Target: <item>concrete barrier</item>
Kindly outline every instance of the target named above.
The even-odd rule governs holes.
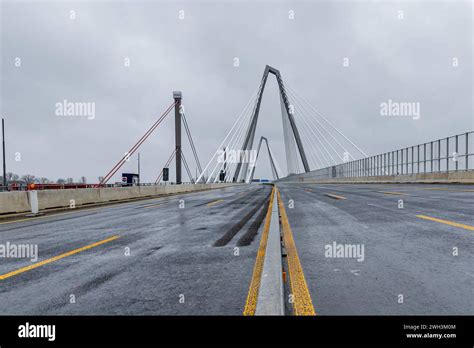
[[[282,267],[282,255],[280,234],[279,211],[276,193],[274,189],[273,196],[269,198],[273,200],[266,250],[258,295],[255,315],[284,315],[285,310],[283,290]]]
[[[5,213],[25,212],[30,211],[30,207],[27,192],[0,192],[0,213],[4,212]]]
[[[221,184],[203,184],[163,185],[127,187],[118,187],[94,189],[95,188],[77,189],[43,190],[37,191],[39,207],[40,211],[47,209],[73,207],[79,207],[84,205],[109,202],[171,194],[182,193],[220,188],[229,186],[238,185],[233,183]],[[21,191],[16,192],[0,192],[0,214],[19,213],[27,212],[31,211],[31,205],[29,201],[27,192]]]
[[[348,177],[326,178],[321,178],[313,177],[311,172],[289,176],[281,179],[277,182],[289,182],[312,183],[419,183],[452,184],[474,184],[474,171],[455,171],[451,172],[429,173],[424,173],[401,175],[373,176],[361,177]]]

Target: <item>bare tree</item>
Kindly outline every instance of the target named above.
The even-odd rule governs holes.
[[[62,178],[58,178],[56,182],[58,183],[56,184],[63,184],[67,181],[66,180]]]
[[[16,174],[11,172],[10,172],[6,173],[7,182],[8,181],[17,181],[19,178],[20,177]]]
[[[86,184],[87,182],[87,178],[84,176],[82,176],[80,180],[80,181],[82,184]]]
[[[42,177],[38,179],[38,182],[41,184],[48,184],[50,182],[48,178],[44,177]]]
[[[26,174],[22,176],[21,179],[24,183],[28,185],[35,182],[35,176],[30,174]]]
[[[73,178],[67,178],[67,180],[66,180],[68,184],[72,184],[73,182]]]

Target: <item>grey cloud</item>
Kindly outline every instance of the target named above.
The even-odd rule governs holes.
[[[168,2],[2,2],[1,47],[1,114],[7,119],[8,169],[21,174],[30,173],[51,178],[87,176],[90,183],[106,173],[172,101],[172,90],[182,90],[188,119],[202,162],[207,162],[259,83],[266,63],[279,68],[286,83],[294,88],[368,153],[373,154],[473,129],[472,50],[472,2],[229,2]],[[275,81],[271,79],[265,94],[256,138],[267,136],[281,166],[285,169],[279,101]],[[143,181],[153,181],[173,149],[173,123],[170,117],[141,149]],[[379,105],[388,99],[420,102],[422,115],[419,121],[383,118],[379,114]],[[63,100],[96,102],[96,119],[58,117],[54,115],[54,104]],[[267,158],[264,154],[255,176],[270,177],[270,171]],[[450,66],[453,57],[459,57],[460,66],[454,69]],[[16,68],[13,64],[15,57],[22,57],[22,67]],[[14,152],[22,152],[22,162],[14,162]],[[136,164],[134,157],[123,170],[132,170]],[[129,69],[122,66],[125,56],[132,60]],[[341,67],[344,56],[351,60],[348,68]],[[233,57],[240,57],[240,68],[233,67]],[[185,20],[178,20],[179,9],[185,10]],[[295,10],[295,20],[288,20],[289,9]],[[397,20],[398,10],[404,11],[405,20]],[[188,161],[193,163],[191,152],[185,147]],[[71,8],[77,17],[73,22],[69,18]]]

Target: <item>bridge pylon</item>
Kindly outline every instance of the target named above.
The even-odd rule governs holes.
[[[298,149],[305,172],[309,172],[310,169],[300,136],[293,115],[280,72],[276,69],[268,65],[266,65],[258,92],[256,104],[250,122],[249,126],[246,132],[242,149],[244,153],[252,149],[260,108],[261,102],[267,79],[269,74],[275,75],[278,85],[283,108],[289,123],[293,137],[286,139],[285,137],[285,148],[288,153],[291,149],[290,142],[295,141]],[[248,176],[248,163],[243,163],[240,160],[235,171],[234,177],[236,181],[239,181],[241,176],[245,181]],[[290,155],[287,153],[287,162]],[[286,122],[283,123],[284,129]]]
[[[173,97],[175,101],[175,147],[176,177],[176,184],[182,184],[182,177],[181,173],[182,165],[181,139],[181,107],[182,91],[173,91]]]

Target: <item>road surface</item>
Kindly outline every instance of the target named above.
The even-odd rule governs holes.
[[[54,314],[95,315],[162,315],[211,314],[241,315],[244,307],[258,247],[258,240],[251,242],[252,224],[260,215],[258,210],[240,229],[241,219],[260,206],[264,208],[265,200],[271,190],[270,186],[241,186],[173,196],[157,199],[45,216],[38,219],[0,224],[0,244],[37,244],[40,262],[101,241],[105,242],[47,264],[0,280],[0,300],[1,314],[49,315]],[[32,265],[31,259],[0,258],[0,275]]]
[[[341,184],[280,184],[280,189],[312,300],[317,314],[344,315],[441,315],[474,314],[474,186],[409,184],[401,185],[361,184],[357,185]],[[335,243],[364,246],[364,258],[327,257],[326,250]],[[288,209],[288,200],[294,200],[294,209]],[[435,218],[446,222],[433,221],[427,218]],[[459,255],[454,257],[455,251],[456,247]],[[456,226],[447,223],[457,223],[462,225]]]
[[[242,315],[252,276],[271,187],[267,185],[240,185],[221,189],[66,212],[23,221],[0,222],[0,244],[32,244],[38,246],[39,259],[0,258],[0,294],[1,314],[59,315]],[[380,185],[278,184],[314,308],[318,315],[356,314],[474,314],[474,261],[474,186],[446,185]],[[358,245],[365,252],[357,257],[329,257],[326,250],[335,243],[339,245]],[[285,286],[285,300],[289,298],[289,287]]]

